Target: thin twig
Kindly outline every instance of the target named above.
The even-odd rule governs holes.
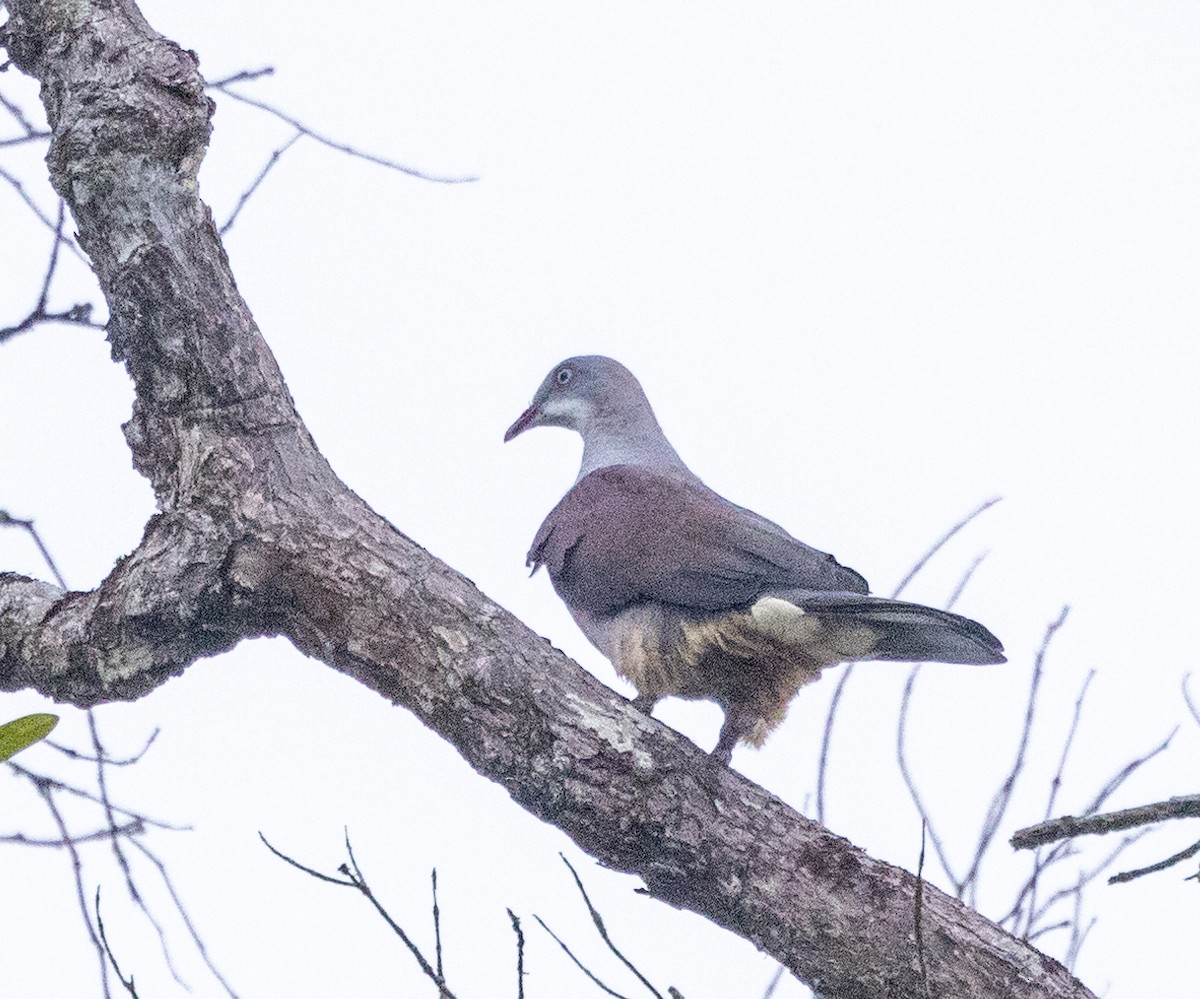
[[[445,176],[430,174],[390,159],[367,153],[318,133],[298,120],[269,104],[240,94],[229,88],[229,84],[210,84],[208,89],[215,90],[237,101],[257,108],[272,115],[306,136],[331,149],[417,178],[437,183],[451,184],[468,183],[478,180],[476,176]]]
[[[990,552],[984,551],[975,558],[963,573],[944,606],[945,610],[951,610],[955,605],[975,573],[987,557]]]
[[[1200,840],[1190,846],[1166,859],[1146,867],[1116,874],[1108,879],[1109,884],[1125,883],[1148,874],[1158,872],[1190,858],[1200,852]]]
[[[94,763],[96,768],[98,795],[110,833],[109,843],[118,867],[124,877],[126,889],[130,898],[156,933],[163,958],[169,972],[177,983],[187,988],[185,981],[176,966],[171,953],[166,932],[154,915],[138,888],[123,847],[122,838],[111,801],[108,796],[107,777],[107,753],[100,739],[94,709],[88,709],[86,713],[95,756]]]
[[[923,871],[925,858],[926,836],[926,824],[923,820],[922,827],[921,847],[918,860],[917,883],[914,906],[915,939],[917,952],[918,964],[923,985],[923,989],[927,997],[931,997],[931,990],[925,957],[923,933],[923,890],[924,886]]]
[[[13,771],[38,785],[43,784],[52,789],[98,804],[102,804],[101,798],[86,790],[45,775],[39,774],[26,768],[10,759],[4,764]],[[176,825],[150,817],[119,805],[111,804],[112,809],[127,817],[136,819],[146,825],[172,831],[190,831],[192,827]]]
[[[524,953],[525,939],[520,920],[511,909],[506,909],[511,921],[512,927],[517,939],[517,999],[524,999],[523,980],[525,976],[524,963]]]
[[[4,168],[0,168],[0,177],[12,186],[22,200],[44,226],[52,232],[56,232],[55,222],[45,213],[26,191],[22,181]],[[88,263],[87,259],[73,240],[65,240],[70,251],[81,261]],[[14,141],[25,142],[26,138]]]
[[[575,868],[565,856],[560,853],[560,857],[569,869],[588,909],[596,929],[610,950],[657,999],[663,999],[661,994],[640,971],[624,955],[616,946],[608,935],[603,919],[592,903]]]
[[[1057,797],[1062,785],[1065,769],[1081,718],[1084,701],[1091,683],[1096,674],[1095,669],[1091,669],[1085,678],[1075,702],[1071,721],[1054,775],[1051,780],[1044,819],[1049,819],[1053,812]],[[1033,914],[1037,905],[1037,890],[1040,876],[1062,852],[1047,858],[1047,863],[1043,864],[1042,852],[1040,848],[1035,855],[1033,867],[1027,884],[1029,897],[1028,918],[1022,938],[1029,939],[1029,935],[1032,930]]]
[[[280,851],[268,842],[260,830],[258,834],[263,843],[275,856],[305,873],[317,879],[342,886],[357,887],[353,879],[349,878],[344,879],[326,875],[304,865]]]
[[[94,902],[97,928],[103,948],[120,982],[131,996],[137,999],[137,993],[135,988],[133,974],[126,980],[121,970],[107,938],[100,910],[100,887],[97,886]]]
[[[84,893],[81,858],[66,827],[65,820],[53,798],[50,781],[36,780],[35,786],[43,799],[58,829],[70,859],[76,894],[76,900],[88,933],[99,960],[102,992],[104,999],[111,999],[108,977],[108,965],[102,944],[91,921]]]
[[[131,756],[119,758],[105,756],[104,761],[108,766],[117,767],[129,766],[139,762],[155,741],[160,733],[160,729],[156,728],[152,732],[141,749]],[[83,753],[65,745],[47,739],[42,742],[70,759],[95,763],[100,761],[95,756]]]
[[[1119,856],[1146,834],[1148,830],[1143,829],[1123,837],[1117,845],[1099,861],[1092,866],[1083,870],[1078,874],[1076,886],[1055,891],[1047,898],[1035,912],[1032,922],[1035,926],[1046,917],[1055,905],[1065,899],[1072,896],[1079,887],[1085,887],[1095,880],[1116,861]],[[1031,935],[1030,939],[1033,939],[1044,931],[1039,929]]]
[[[856,664],[852,662],[845,666],[834,689],[826,715],[818,761],[816,796],[816,822],[825,824],[825,798],[826,778],[834,724],[844,691],[855,669]]]
[[[947,531],[922,555],[901,580],[891,595],[893,599],[898,598],[911,582],[936,554],[957,534],[984,512],[1001,501],[1002,497],[996,496],[984,502],[960,520]]]
[[[534,913],[534,918],[543,929],[549,934],[572,961],[591,981],[609,995],[619,999],[627,999],[629,998],[610,988],[593,973],[577,958],[564,941],[560,939],[538,915]]]
[[[917,664],[910,671],[903,689],[897,726],[896,743],[897,762],[905,785],[922,821],[922,855],[923,857],[926,831],[933,845],[939,864],[948,880],[958,889],[961,884],[953,871],[947,851],[941,839],[933,828],[930,819],[930,814],[917,788],[908,763],[905,747],[910,702],[916,679],[920,672],[923,664]]]
[[[416,960],[422,971],[438,988],[439,999],[455,999],[454,994],[448,989],[441,974],[431,966],[420,950],[403,929],[392,917],[373,894],[355,858],[347,829],[344,841],[349,862],[339,866],[338,871],[344,876],[345,880],[323,874],[308,867],[281,852],[268,842],[260,831],[259,836],[266,847],[277,857],[294,867],[319,880],[342,886],[355,888],[370,901],[373,907],[405,945]]]
[[[24,135],[0,139],[0,148],[10,148],[46,140],[52,137],[50,131],[37,131]]]
[[[144,902],[136,888],[128,862],[121,848],[120,837],[117,831],[117,822],[112,804],[108,796],[105,754],[96,723],[94,710],[89,708],[86,712],[90,734],[95,754],[98,794],[107,824],[111,832],[110,841],[116,862],[124,877],[131,899],[145,910]]]
[[[59,588],[66,591],[68,588],[51,555],[36,529],[33,520],[14,518],[5,511],[0,510],[0,526],[13,526],[25,529],[31,536],[42,557],[52,573]]]
[[[1083,816],[1090,816],[1099,811],[1101,807],[1123,784],[1131,776],[1141,767],[1168,749],[1179,729],[1177,725],[1159,744],[1140,757],[1136,758],[1125,765],[1102,787],[1093,800],[1083,811]],[[1167,815],[1167,817],[1191,817],[1184,815]],[[1196,798],[1200,796],[1184,796],[1183,801],[1190,797]],[[1167,810],[1171,808],[1180,806],[1169,806]],[[1180,799],[1170,799],[1175,801]]]
[[[80,844],[109,838],[114,831],[110,826],[105,827],[86,834],[72,835],[69,841],[59,838],[33,838],[20,833],[0,835],[0,842],[20,846],[54,848],[65,848],[69,843]],[[135,819],[116,827],[119,834],[128,838],[145,833],[145,827],[140,819]]]
[[[1059,617],[1047,627],[1035,659],[1022,729],[1013,764],[1004,780],[994,795],[983,823],[973,859],[962,882],[962,891],[972,895],[977,884],[983,858],[998,832],[1004,816],[1011,801],[1017,781],[1024,768],[1026,754],[1031,734],[1037,697],[1050,645],[1056,633],[1064,624],[1069,613],[1069,607],[1064,605]]]
[[[210,972],[231,999],[239,999],[236,993],[213,962],[206,947],[171,879],[165,865],[160,858],[139,840],[134,840],[131,845],[138,850],[157,868],[160,877],[197,951]]]
[[[907,722],[915,681],[924,664],[917,664],[910,671],[903,689],[897,726],[897,760],[902,777],[922,821],[922,852],[924,848],[926,832],[932,841],[942,869],[951,882],[956,882],[944,844],[932,826],[932,817],[918,791],[907,760],[905,751]],[[945,605],[945,609],[951,610],[988,553],[984,552],[977,556],[961,577]]]
[[[304,133],[297,130],[290,139],[271,153],[266,163],[248,187],[242,193],[228,219],[218,229],[221,236],[227,235],[250,198],[263,182],[268,174],[277,164],[284,153],[302,137]]]
[[[437,896],[437,872],[435,867],[431,874],[432,890],[432,914],[435,938],[436,972],[439,981],[444,981],[443,956],[440,928],[440,913]]]
[[[1192,699],[1188,688],[1188,684],[1190,677],[1190,673],[1183,676],[1181,683],[1181,688],[1184,699],[1190,713],[1198,725],[1200,725],[1200,712]]]
[[[783,977],[784,971],[784,967],[781,963],[776,969],[764,992],[762,999],[772,999]]]
[[[851,663],[846,666],[838,680],[829,704],[824,725],[818,763],[816,801],[816,820],[823,824],[825,820],[825,792],[833,730],[838,709],[845,689],[854,671],[855,664]],[[946,544],[977,517],[1000,501],[1001,497],[997,496],[986,501],[962,518],[938,539],[929,548],[914,564],[891,593],[893,599],[898,598],[917,575]],[[965,584],[975,567],[971,567],[961,586]]]
[[[207,87],[212,88],[222,88],[230,84],[251,81],[264,77],[274,75],[275,69],[271,65],[255,70],[243,70],[224,78],[208,82]]]
[[[38,132],[30,120],[25,117],[25,113],[17,102],[9,100],[4,94],[0,94],[0,107],[5,109],[25,132],[25,138],[49,138],[49,132]]]

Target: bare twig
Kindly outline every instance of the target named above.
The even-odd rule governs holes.
[[[1096,674],[1095,669],[1091,669],[1085,678],[1075,702],[1072,718],[1055,773],[1052,779],[1044,818],[1049,819],[1053,811],[1063,780],[1063,776],[1069,755],[1078,727],[1081,718],[1083,705],[1089,687]]]
[[[218,89],[234,83],[247,82],[274,75],[275,69],[271,65],[255,70],[243,70],[221,79],[207,82],[208,87]]]
[[[917,788],[909,767],[905,749],[910,700],[916,679],[922,668],[922,664],[918,664],[910,670],[902,694],[897,727],[896,748],[897,760],[901,775],[914,805],[922,822],[922,856],[923,858],[926,832],[933,845],[939,864],[947,878],[957,888],[959,883],[950,863],[948,853],[941,839],[932,826],[930,814]]]
[[[165,964],[173,978],[180,985],[186,985],[173,960],[164,929],[154,915],[138,888],[123,847],[123,838],[108,794],[107,781],[107,752],[100,739],[94,709],[88,709],[87,716],[90,734],[95,755],[94,760],[96,770],[98,795],[110,833],[109,840],[115,861],[124,878],[126,889],[130,898],[156,933]]]
[[[945,609],[949,610],[953,608],[978,569],[989,553],[985,550],[975,558],[963,573],[945,604]]]
[[[834,690],[826,716],[818,762],[816,802],[816,819],[823,824],[825,820],[825,791],[833,727],[845,688],[854,672],[855,664],[851,663],[845,667]],[[984,512],[999,502],[1002,498],[997,496],[985,501],[945,532],[914,564],[893,590],[892,598],[898,598],[917,575],[940,550],[957,534]],[[965,576],[951,599],[955,599],[978,564],[978,559]]]
[[[93,323],[90,318],[92,306],[88,303],[78,304],[62,312],[53,313],[47,311],[50,288],[58,266],[59,248],[63,245],[73,245],[62,236],[65,217],[65,203],[59,198],[57,220],[54,226],[54,238],[47,267],[38,300],[34,308],[23,320],[12,326],[0,328],[0,342],[28,330],[41,323],[59,321],[99,328],[103,328],[101,324]]]
[[[1104,834],[1170,819],[1200,817],[1200,795],[1177,796],[1156,803],[1105,813],[1062,817],[1022,829],[1014,834],[1010,842],[1015,849],[1027,849],[1066,838],[1090,834]],[[1147,759],[1161,751],[1170,739],[1148,754]]]
[[[423,972],[439,987],[439,999],[456,999],[446,985],[444,980],[429,964],[420,951],[403,930],[394,920],[374,895],[366,881],[357,862],[346,829],[344,842],[349,860],[349,865],[344,864],[339,867],[339,871],[351,877],[355,887],[366,896],[380,915],[407,946],[421,967]]]
[[[534,918],[538,923],[555,941],[571,960],[585,975],[591,981],[606,993],[616,999],[627,999],[629,998],[610,988],[579,960],[564,941],[563,942],[538,915],[534,913]]]
[[[1180,726],[1176,726],[1157,746],[1126,764],[1102,787],[1093,800],[1083,811],[1083,815],[1089,816],[1097,812],[1108,798],[1112,796],[1134,772],[1154,758],[1168,749]]]
[[[368,884],[355,858],[347,831],[345,835],[345,845],[349,862],[339,866],[338,871],[345,877],[339,878],[323,874],[304,865],[284,854],[268,842],[260,831],[259,836],[263,843],[274,855],[294,867],[319,880],[346,887],[353,887],[368,899],[379,914],[409,950],[426,976],[437,986],[439,999],[455,999],[454,993],[447,987],[441,973],[431,965],[417,946],[377,899]]]
[[[236,993],[213,962],[203,941],[173,883],[165,865],[160,858],[139,840],[133,840],[131,845],[145,856],[157,869],[161,879],[197,951],[210,972],[231,999],[239,999]]]
[[[0,107],[4,108],[17,123],[25,134],[25,138],[39,136],[48,138],[50,133],[40,133],[27,118],[20,106],[0,92]]]
[[[21,846],[53,848],[65,848],[70,841],[76,845],[109,838],[113,833],[113,827],[107,826],[86,834],[74,834],[68,841],[61,838],[35,838],[18,833],[0,836],[0,842]],[[145,833],[145,826],[139,818],[115,827],[119,834],[126,837],[132,837]]]
[[[1097,671],[1093,669],[1088,672],[1075,701],[1072,718],[1055,773],[1051,780],[1045,815],[1047,820],[1052,813],[1061,787],[1066,766],[1082,714],[1083,705],[1088,689]],[[1052,851],[1044,856],[1040,848],[1035,855],[1033,869],[1025,887],[1029,900],[1027,911],[1028,915],[1023,935],[1023,939],[1028,939],[1033,927],[1034,912],[1037,908],[1037,893],[1040,876],[1056,861],[1066,856],[1065,851]]]
[[[46,140],[50,138],[51,133],[47,131],[38,131],[31,133],[19,136],[0,139],[0,148],[9,148]]]
[[[238,217],[250,198],[257,190],[271,170],[276,166],[283,154],[295,144],[305,134],[297,130],[289,140],[274,150],[270,155],[266,163],[248,187],[242,193],[228,219],[219,228],[220,235],[225,236],[233,226]]]
[[[100,910],[100,887],[97,886],[94,902],[97,927],[103,949],[116,974],[119,981],[125,988],[129,995],[137,999],[137,993],[135,988],[133,974],[127,980],[121,971],[117,960],[107,939]]]
[[[1163,870],[1190,858],[1200,852],[1200,840],[1185,849],[1157,863],[1142,868],[1116,874],[1107,879],[1109,884],[1125,883],[1145,875]]]
[[[290,115],[267,103],[238,93],[230,88],[230,83],[209,83],[209,89],[218,91],[230,98],[268,113],[289,125],[298,132],[334,150],[416,178],[438,183],[453,184],[475,182],[478,178],[474,176],[442,176],[428,173],[387,158],[364,152],[347,144],[339,142],[317,132]]]
[[[601,937],[610,950],[657,999],[664,999],[650,982],[624,955],[616,946],[609,936],[602,917],[591,902],[579,876],[572,864],[561,852],[560,857],[569,869],[592,918],[594,924]]]
[[[1062,888],[1052,893],[1033,913],[1031,922],[1036,928],[1030,935],[1029,939],[1033,940],[1047,932],[1054,927],[1038,925],[1058,903],[1073,896],[1094,881],[1115,862],[1118,857],[1146,834],[1147,830],[1141,830],[1123,837],[1120,842],[1099,861],[1091,866],[1080,871],[1077,876],[1076,883],[1069,888]]]
[[[435,867],[431,874],[432,890],[432,912],[435,940],[436,972],[439,981],[444,981],[444,975],[442,945],[440,929],[440,913],[437,896],[437,872]]]
[[[912,581],[936,554],[956,535],[980,515],[1001,501],[1002,497],[997,496],[985,501],[961,519],[932,544],[928,550],[923,554],[900,581],[892,593],[892,598],[898,598]]]
[[[517,939],[517,999],[524,999],[523,980],[525,976],[524,963],[524,951],[525,939],[520,920],[511,909],[506,909],[511,921],[512,927]]]
[[[918,860],[917,881],[917,890],[915,895],[914,914],[914,928],[918,962],[924,991],[927,997],[931,997],[931,990],[925,957],[922,918],[924,887],[923,870],[925,858],[926,836],[926,824],[923,820],[922,827],[921,847]]]
[[[75,887],[77,903],[90,939],[98,957],[100,968],[102,996],[106,999],[111,999],[108,977],[108,965],[103,947],[90,918],[84,893],[82,863],[74,841],[66,827],[65,821],[54,799],[50,782],[46,780],[35,780],[35,786],[43,799],[57,826],[71,862],[72,872]]]
[[[0,526],[14,526],[24,529],[29,533],[60,589],[67,590],[67,586],[48,549],[43,542],[32,520],[14,518],[5,511],[0,510]]]
[[[104,761],[108,766],[117,767],[129,766],[139,762],[155,741],[160,733],[160,729],[155,728],[139,751],[130,756],[120,758],[105,756]],[[70,759],[95,763],[100,762],[96,756],[86,754],[72,748],[48,739],[42,742]]]
[[[1069,612],[1069,606],[1064,606],[1058,618],[1047,627],[1035,659],[1021,734],[1012,767],[993,797],[983,824],[971,864],[962,880],[959,897],[974,893],[983,859],[994,839],[1009,805],[1018,779],[1024,768],[1026,754],[1031,733],[1037,696],[1049,647],[1055,635],[1065,622]]]
[[[1190,674],[1185,674],[1181,682],[1182,693],[1186,704],[1191,715],[1198,725],[1200,725],[1200,712],[1190,695],[1188,684],[1190,678]]]
[[[344,879],[326,875],[304,865],[280,851],[267,841],[264,835],[259,831],[258,835],[265,846],[278,858],[316,879],[343,886],[356,887],[354,881],[348,877]]]
[[[86,711],[95,757],[98,794],[111,835],[110,840],[116,862],[124,877],[131,898],[145,910],[144,903],[134,883],[127,859],[122,851],[120,839],[117,829],[117,822],[112,804],[108,796],[105,751],[100,739],[93,708]]]
[[[53,220],[47,215],[42,210],[26,191],[22,182],[15,176],[3,168],[0,168],[0,178],[10,184],[21,199],[44,226],[52,232],[56,232],[57,228]],[[87,259],[73,240],[64,240],[70,251],[80,260],[87,263]],[[25,142],[29,140],[23,139],[13,141]]]
[[[176,908],[205,963],[230,996],[235,996],[209,957],[205,947],[172,883],[163,864],[139,839],[151,826],[176,831],[184,829],[113,803],[107,788],[107,769],[113,762],[102,743],[94,715],[89,711],[93,753],[89,755],[58,744],[54,748],[70,758],[95,764],[98,790],[94,792],[30,770],[8,760],[12,772],[30,781],[48,804],[61,833],[57,838],[36,839],[19,834],[0,837],[0,841],[20,845],[67,849],[77,870],[77,884],[82,892],[82,859],[77,849],[81,843],[107,840],[122,873],[129,896],[156,933],[165,964],[175,981],[187,987],[173,959],[166,931],[151,909],[139,886],[125,849],[131,845],[155,864]],[[100,807],[104,817],[104,828],[81,835],[67,834],[51,792],[68,794]],[[153,735],[136,756],[119,762],[128,764],[138,760],[153,741]]]
[[[1083,899],[1083,886],[1081,878],[1076,892],[1070,938],[1065,956],[1067,967],[1073,971],[1078,960],[1078,956],[1089,933],[1096,923],[1097,917],[1093,916],[1089,921],[1086,927],[1082,927],[1081,923]]]
[[[776,969],[763,994],[762,999],[772,999],[782,979],[785,970],[783,965],[779,965]]]
[[[39,774],[26,768],[10,759],[4,764],[13,771],[29,780],[36,785],[44,785],[49,788],[98,804],[103,805],[102,799],[97,795],[87,790],[67,783],[47,775]],[[171,824],[163,820],[156,819],[122,806],[111,804],[112,810],[146,825],[173,831],[190,831],[191,827]]]
[[[826,715],[818,761],[816,796],[816,819],[820,824],[825,824],[825,797],[826,779],[834,724],[844,691],[855,669],[856,663],[849,663],[844,668],[834,689]]]

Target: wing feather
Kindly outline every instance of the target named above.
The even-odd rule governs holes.
[[[616,465],[596,470],[576,484],[548,516],[539,531],[529,555],[530,564],[546,566],[556,589],[572,608],[594,614],[613,614],[632,603],[649,600],[701,611],[715,611],[749,604],[764,591],[785,588],[866,594],[866,580],[828,555],[801,543],[773,522],[730,502],[703,485],[628,465]]]

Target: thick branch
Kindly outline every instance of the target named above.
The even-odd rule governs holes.
[[[112,350],[134,379],[138,401],[126,434],[138,468],[153,484],[160,508],[139,546],[93,594],[67,594],[19,576],[0,577],[0,690],[30,687],[78,704],[141,696],[196,659],[254,634],[277,634],[413,712],[526,809],[563,829],[605,865],[640,875],[652,894],[673,905],[692,909],[754,942],[827,996],[1089,997],[1060,965],[928,885],[923,895],[924,982],[912,929],[917,883],[909,873],[874,860],[730,770],[715,768],[691,742],[633,709],[378,516],[333,475],[299,419],[272,357],[237,291],[209,213],[197,196],[195,177],[207,140],[210,109],[193,57],[152,31],[129,0],[9,0],[12,61],[40,80],[54,137],[48,161],[53,182],[67,201],[110,306]]]

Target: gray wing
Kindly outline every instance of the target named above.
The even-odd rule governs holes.
[[[784,588],[866,594],[866,580],[828,555],[801,543],[773,522],[729,502],[708,488],[632,466],[620,465],[600,469],[581,480],[546,518],[529,553],[530,565],[545,564],[557,591],[573,609],[594,614],[612,614],[631,603],[650,600],[705,612],[746,605],[766,591]]]

